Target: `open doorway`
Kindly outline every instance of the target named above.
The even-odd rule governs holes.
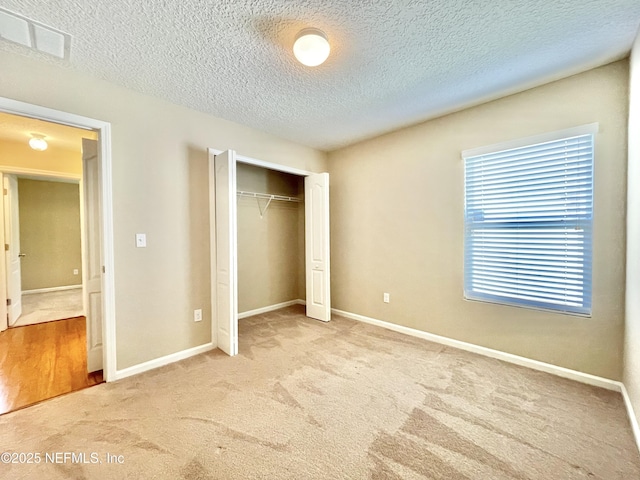
[[[100,268],[100,261],[91,263],[93,251],[100,252],[99,205],[99,185],[97,148],[99,140],[98,132],[6,113],[0,113],[0,180],[3,186],[1,199],[0,234],[3,238],[5,255],[0,257],[0,297],[6,297],[6,316],[0,317],[0,414],[20,408],[65,393],[103,382],[102,321],[100,305],[94,305],[92,278]],[[40,143],[29,142],[36,137]]]
[[[4,185],[4,217],[5,249],[7,271],[6,282],[8,317],[8,327],[12,328],[77,317],[84,316],[81,225],[81,200],[79,179],[72,177],[50,177],[43,175],[22,175],[0,172]]]

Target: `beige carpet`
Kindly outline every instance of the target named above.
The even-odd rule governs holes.
[[[13,326],[17,327],[76,317],[84,315],[82,293],[82,287],[73,289],[49,292],[25,294],[22,295],[22,314]]]
[[[240,355],[232,359],[216,351],[115,383],[97,386],[0,417],[0,450],[42,453],[43,461],[38,465],[0,465],[2,479],[126,479],[414,479],[626,479],[640,479],[640,460],[620,395],[338,317],[328,324],[306,319],[300,306],[241,320]],[[56,463],[44,464],[44,452],[84,453],[88,463],[94,451],[103,464]],[[123,464],[106,463],[106,454],[122,455]]]

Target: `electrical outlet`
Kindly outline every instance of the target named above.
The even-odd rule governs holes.
[[[74,269],[73,271],[73,275],[77,275],[79,274],[79,270],[78,269]]]
[[[383,302],[386,303],[390,303],[390,294],[388,293],[383,293]]]
[[[199,322],[202,321],[202,309],[197,309],[195,310],[194,311],[194,320],[195,322]]]

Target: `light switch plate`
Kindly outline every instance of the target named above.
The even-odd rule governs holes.
[[[141,248],[147,247],[146,246],[146,234],[142,233],[138,233],[140,234],[136,234],[136,247]]]

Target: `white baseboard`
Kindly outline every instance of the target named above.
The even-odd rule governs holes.
[[[636,443],[640,452],[640,426],[628,393],[626,387],[621,382],[621,390],[631,425],[631,426]]]
[[[216,348],[212,342],[206,344],[171,354],[133,366],[121,370],[117,370],[113,376],[109,381],[115,381],[150,370],[203,353],[212,350]],[[300,304],[305,304],[304,300],[298,299],[240,313],[238,316],[239,319],[248,317],[254,315],[265,313],[293,305]]]
[[[54,287],[45,288],[37,289],[27,290],[21,291],[23,295],[52,292],[57,291],[62,291],[75,289],[82,288],[82,284],[78,285],[73,285]]]
[[[113,376],[109,381],[119,380],[127,377],[141,373],[179,361],[214,349],[213,343],[208,343],[168,355],[136,365],[121,370],[117,370]]]
[[[620,382],[558,366],[473,344],[430,333],[353,313],[332,309],[333,313],[355,320],[374,325],[405,334],[452,347],[526,367],[583,383],[619,392],[621,391],[622,383]]]
[[[297,304],[305,304],[304,300],[297,299],[268,306],[248,311],[243,312],[238,314],[238,319],[241,319],[260,314],[266,313]]]

